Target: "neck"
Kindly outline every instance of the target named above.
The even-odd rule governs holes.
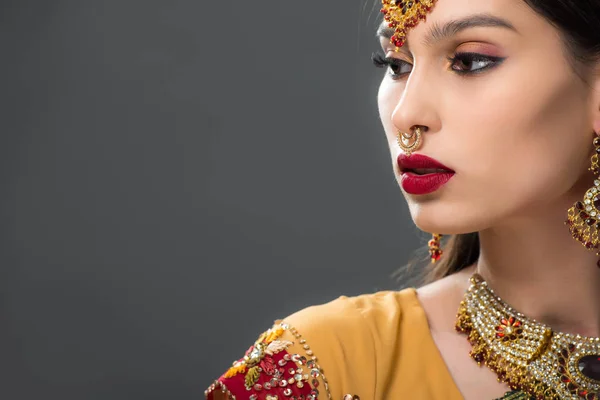
[[[533,212],[525,218],[514,220],[509,224],[480,232],[480,257],[475,268],[500,297],[513,308],[530,318],[549,325],[553,330],[593,337],[600,337],[600,269],[597,264],[599,258],[594,251],[585,249],[580,243],[573,239],[564,223],[566,212],[572,203],[555,206],[554,211],[549,213],[547,207],[543,207],[544,212],[537,215]]]

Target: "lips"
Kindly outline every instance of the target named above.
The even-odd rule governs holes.
[[[397,159],[397,161],[399,168],[402,173],[411,172],[418,175],[423,175],[437,173],[454,173],[453,170],[434,159],[420,154],[413,154],[409,156],[405,154],[400,154]]]
[[[450,171],[443,169],[408,169],[405,171],[402,172],[412,172],[418,175],[424,175],[428,174],[439,173],[450,172]]]
[[[454,176],[455,172],[438,161],[426,156],[418,154],[414,154],[410,156],[404,154],[400,154],[397,160],[402,175],[400,184],[406,193],[414,195],[423,195],[433,193],[443,186]]]

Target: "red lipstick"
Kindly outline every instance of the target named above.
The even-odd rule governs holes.
[[[401,174],[401,186],[407,193],[415,195],[422,195],[432,193],[440,188],[445,184],[454,176],[455,172],[438,161],[429,157],[419,154],[413,154],[409,156],[405,154],[399,154],[397,161]]]

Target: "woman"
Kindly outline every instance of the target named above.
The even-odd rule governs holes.
[[[375,64],[387,68],[378,96],[381,119],[389,144],[393,167],[415,223],[423,231],[436,232],[429,244],[432,258],[431,283],[419,288],[338,299],[330,303],[305,309],[275,324],[205,393],[208,399],[461,399],[600,399],[600,271],[598,263],[600,200],[599,190],[600,114],[600,0],[383,0],[384,21],[378,32],[383,53],[373,57]],[[449,236],[442,253],[439,233]]]

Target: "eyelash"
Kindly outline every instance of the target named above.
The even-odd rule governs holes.
[[[466,63],[482,62],[488,64],[483,67],[472,70],[460,70],[451,68],[454,72],[462,76],[473,75],[481,73],[498,65],[504,60],[504,58],[468,52],[461,53],[456,53],[451,57],[446,58],[451,65],[453,65],[458,61],[462,61],[464,65]],[[410,65],[411,64],[401,59],[390,57],[386,57],[381,53],[373,53],[371,58],[375,66],[379,68],[387,68],[391,71],[389,73],[392,79],[398,79],[409,73],[406,72],[399,74],[394,73],[392,69],[394,67],[400,69],[404,66]]]

